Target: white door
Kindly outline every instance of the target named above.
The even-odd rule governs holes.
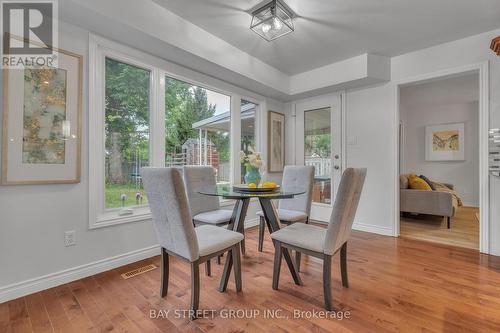
[[[325,222],[329,221],[342,172],[342,151],[341,132],[342,128],[340,94],[330,95],[298,102],[295,106],[296,118],[296,163],[300,165],[313,165],[315,169],[315,177],[313,189],[313,200],[311,212],[311,219]]]

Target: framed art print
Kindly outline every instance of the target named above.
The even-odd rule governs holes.
[[[285,148],[284,149],[285,141],[285,115],[271,111],[269,111],[268,122],[268,172],[282,172],[284,168]]]
[[[455,123],[451,124],[447,124],[426,126],[425,131],[425,146],[426,161],[460,161],[465,160],[464,147],[465,138],[464,127],[464,123]]]
[[[3,99],[2,168],[1,181],[2,185],[30,184],[75,183],[80,182],[80,155],[82,84],[82,71],[83,65],[81,56],[62,50],[58,50],[58,66],[54,68],[39,68],[7,69],[3,70]]]

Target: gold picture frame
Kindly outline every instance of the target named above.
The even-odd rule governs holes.
[[[268,130],[267,132],[268,136],[267,140],[268,170],[269,173],[283,172],[285,163],[285,118],[284,114],[279,113],[272,111],[268,111]]]
[[[59,184],[79,183],[81,178],[81,132],[83,76],[83,56],[61,49],[54,49],[58,57],[58,68],[3,69],[3,111],[1,185]],[[34,109],[42,106],[36,102],[44,99],[43,111],[36,111],[38,120],[34,121],[34,112],[26,107],[27,100]],[[53,89],[52,94],[45,92],[45,96],[40,92],[42,84]],[[47,120],[52,116],[51,128],[47,131]],[[49,104],[58,98],[60,104]],[[31,130],[36,134],[31,136],[25,133]],[[61,107],[64,111],[64,119],[61,115]],[[30,125],[26,125],[26,119],[30,119]],[[33,94],[26,98],[27,91]],[[40,121],[41,115],[45,115],[44,119]],[[58,136],[53,133],[62,134]]]

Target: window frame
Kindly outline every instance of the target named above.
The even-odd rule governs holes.
[[[105,202],[105,59],[108,58],[138,67],[150,71],[149,153],[149,165],[153,167],[165,167],[165,93],[166,77],[182,81],[199,87],[226,95],[230,97],[230,177],[231,183],[239,183],[241,175],[239,156],[241,141],[241,100],[247,100],[257,105],[255,120],[256,150],[261,149],[261,110],[266,101],[225,89],[203,82],[204,75],[168,62],[164,60],[91,33],[89,37],[89,182],[89,229],[93,229],[134,222],[151,220],[151,213],[148,205],[126,207],[132,210],[132,214],[120,215],[121,209],[105,209]],[[196,77],[202,76],[201,80],[174,72],[176,69]],[[232,200],[221,199],[221,206],[227,206],[232,204]],[[175,70],[168,70],[171,66]]]

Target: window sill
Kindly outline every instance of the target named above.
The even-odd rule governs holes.
[[[128,215],[119,215],[119,211],[107,212],[98,216],[96,222],[91,225],[88,229],[94,229],[111,226],[135,222],[141,222],[149,220],[152,218],[151,213],[149,207],[142,207],[133,209],[133,213]]]
[[[95,222],[89,226],[89,229],[95,229],[117,225],[136,222],[142,222],[146,221],[151,220],[152,216],[149,207],[139,207],[134,209],[133,208],[133,213],[129,215],[119,215],[119,210],[104,213],[98,216]],[[235,205],[235,200],[229,199],[224,199],[220,198],[220,207],[227,207]],[[259,200],[253,197],[249,202],[256,202]]]

